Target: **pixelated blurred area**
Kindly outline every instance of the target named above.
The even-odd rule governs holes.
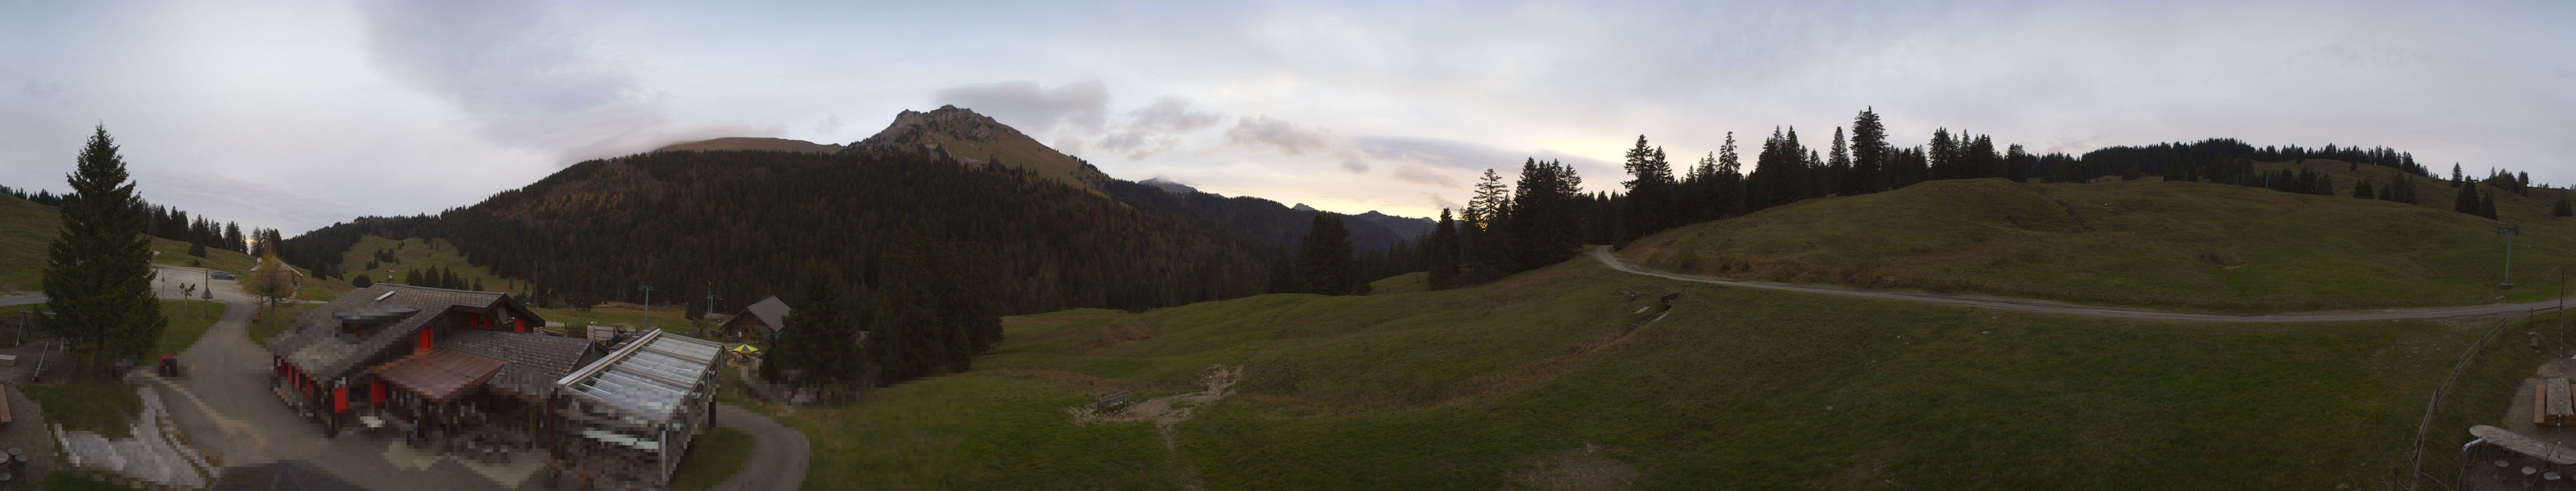
[[[381,284],[351,292],[298,314],[292,329],[255,341],[247,329],[258,307],[234,302],[196,344],[160,360],[125,361],[75,373],[56,362],[38,385],[32,362],[13,367],[0,358],[0,380],[13,382],[6,398],[11,423],[0,424],[0,451],[19,447],[26,460],[1,469],[10,483],[29,475],[124,488],[258,490],[667,489],[684,475],[688,489],[796,489],[803,480],[803,438],[763,416],[726,408],[726,430],[717,431],[719,368],[732,346],[654,329],[620,330],[602,340],[548,331],[543,320],[504,294]],[[754,465],[793,475],[740,477]],[[24,351],[30,360],[45,347],[0,348],[0,356]],[[774,450],[795,446],[792,456]]]

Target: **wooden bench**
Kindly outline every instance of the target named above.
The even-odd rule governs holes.
[[[1112,394],[1095,398],[1095,411],[1106,411],[1114,407],[1127,403],[1132,394],[1130,391],[1122,391]]]
[[[2576,425],[2576,400],[2572,400],[2568,378],[2546,378],[2535,390],[2535,424],[2546,426],[2563,426]]]

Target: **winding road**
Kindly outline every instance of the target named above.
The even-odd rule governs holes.
[[[2120,319],[2220,322],[2246,322],[2269,323],[2430,319],[2526,312],[2533,309],[2558,307],[2562,304],[2557,299],[2527,303],[2350,312],[2302,313],[2243,315],[2192,313],[2118,307],[2095,306],[1999,297],[1858,289],[1845,287],[1739,280],[1659,271],[1625,263],[1612,254],[1610,246],[1593,249],[1592,256],[1609,267],[1623,272],[1674,280],[1751,288],[1890,300],[1969,306],[2019,311]]]

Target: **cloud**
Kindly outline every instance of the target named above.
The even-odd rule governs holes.
[[[627,69],[590,53],[584,40],[563,29],[543,4],[504,1],[469,1],[461,2],[381,2],[361,4],[372,62],[391,78],[444,99],[475,124],[486,139],[512,147],[553,152],[570,159],[610,156],[642,151],[674,141],[744,135],[756,128],[718,125],[679,126]]]
[[[1020,80],[958,86],[937,91],[936,102],[970,109],[1027,133],[1037,134],[1055,131],[1061,126],[1067,126],[1085,133],[1098,133],[1105,124],[1110,95],[1105,85],[1098,79],[1086,79],[1065,83],[1052,88],[1043,87],[1032,81]]]
[[[1151,104],[1121,113],[1111,110],[1111,96],[1105,83],[1096,79],[1084,79],[1049,88],[1031,81],[1011,81],[957,86],[939,90],[934,98],[937,102],[975,110],[1023,132],[1051,141],[1059,150],[1074,154],[1097,150],[1139,160],[1179,147],[1186,134],[1216,126],[1226,117],[1221,113],[1199,109],[1191,99],[1174,96],[1161,97]]]
[[[1422,192],[1418,194],[1429,201],[1435,208],[1444,209],[1459,209],[1464,207],[1460,204],[1450,200],[1437,193],[1431,192]],[[1436,215],[1431,218],[1436,219]]]
[[[1370,166],[1356,155],[1350,154],[1346,154],[1339,165],[1344,169],[1353,173],[1365,173],[1370,170]]]
[[[1132,160],[1142,160],[1154,154],[1170,150],[1180,145],[1184,135],[1215,126],[1225,117],[1221,113],[1198,110],[1189,99],[1177,97],[1163,97],[1151,105],[1128,112],[1118,123],[1118,127],[1099,140],[1096,145],[1103,150],[1123,155]]]
[[[1401,161],[1428,166],[1473,171],[1492,169],[1505,174],[1515,173],[1521,164],[1530,159],[1561,161],[1577,168],[1578,174],[1609,176],[1623,172],[1620,166],[1599,159],[1548,149],[1514,151],[1481,144],[1436,138],[1387,136],[1364,136],[1351,138],[1352,146],[1374,159]],[[1422,176],[1445,177],[1429,175],[1430,169],[1399,169],[1397,178],[1427,184],[1436,183],[1415,179]]]
[[[1301,127],[1286,120],[1265,115],[1239,119],[1237,124],[1225,133],[1224,138],[1227,143],[1275,149],[1285,154],[1295,156],[1320,151],[1343,140],[1330,129]],[[1360,170],[1366,170],[1363,163]],[[1346,160],[1345,167],[1351,166]]]
[[[817,123],[814,129],[815,134],[828,137],[842,128],[845,124],[844,120],[836,115],[831,115],[826,117]]]
[[[189,203],[188,211],[197,215],[241,222],[245,225],[299,231],[347,220],[351,215],[344,210],[353,209],[349,204],[309,197],[288,191],[274,183],[245,180],[213,173],[186,171],[172,171],[146,168],[136,170],[134,177],[138,189],[157,204]]]
[[[1452,177],[1438,173],[1422,165],[1416,164],[1399,166],[1393,171],[1393,176],[1401,180],[1421,184],[1427,184],[1453,188],[1458,187],[1458,182]]]

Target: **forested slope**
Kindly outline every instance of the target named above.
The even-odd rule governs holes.
[[[502,192],[481,203],[432,216],[363,218],[289,239],[286,249],[294,257],[337,261],[364,236],[437,238],[451,242],[473,262],[507,278],[534,280],[541,301],[579,303],[627,298],[644,281],[658,285],[657,299],[696,298],[708,287],[736,303],[782,291],[810,261],[836,265],[861,284],[872,284],[883,251],[899,240],[933,240],[999,265],[1003,307],[1009,312],[1039,312],[1081,307],[1137,309],[1257,294],[1266,281],[1263,249],[1187,223],[1169,219],[1026,172],[971,166],[906,152],[833,156],[786,152],[730,151],[726,152],[666,152],[584,162],[521,189]]]

